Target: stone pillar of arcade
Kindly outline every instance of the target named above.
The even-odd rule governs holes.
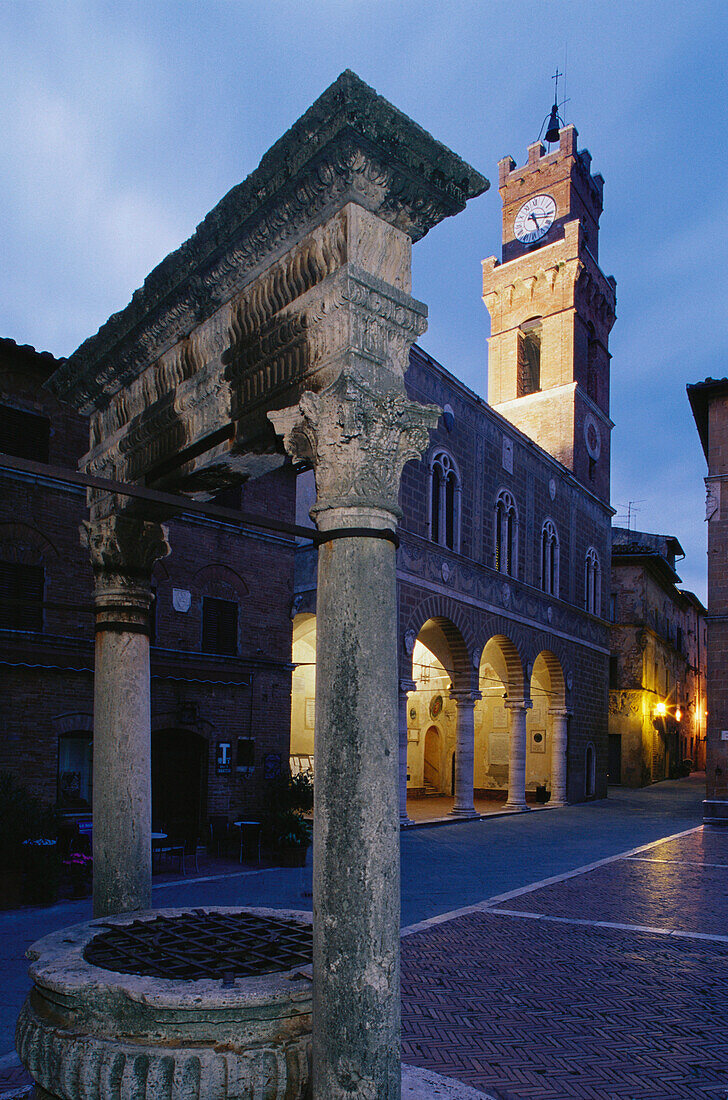
[[[416,691],[417,684],[413,679],[400,678],[399,685],[398,727],[399,735],[399,808],[400,826],[406,826],[412,823],[407,811],[408,733],[408,722],[409,696]]]
[[[553,707],[548,711],[552,721],[551,785],[551,796],[548,804],[555,807],[567,805],[567,760],[568,738],[568,710],[564,707]]]
[[[479,816],[474,806],[474,712],[475,704],[481,697],[481,692],[469,689],[450,689],[450,696],[457,704],[456,746],[455,755],[455,780],[454,803],[451,813],[454,817],[466,818]]]
[[[509,767],[508,798],[505,804],[505,809],[520,811],[528,809],[525,793],[526,771],[526,724],[527,710],[532,707],[532,701],[525,699],[505,700],[504,706],[510,713]]]

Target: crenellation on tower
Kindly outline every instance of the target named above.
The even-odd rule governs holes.
[[[602,272],[598,263],[598,232],[603,203],[603,177],[591,172],[591,153],[577,148],[577,129],[572,125],[561,128],[558,146],[548,153],[540,141],[530,144],[526,164],[518,166],[510,155],[499,161],[499,188],[503,205],[502,258],[490,257],[483,262],[483,299],[491,317],[488,376],[488,400],[498,411],[568,467],[589,489],[605,500],[609,499],[609,443],[612,423],[609,417],[609,333],[616,317],[616,281]]]

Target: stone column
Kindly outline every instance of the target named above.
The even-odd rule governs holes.
[[[568,710],[564,707],[555,707],[548,710],[552,720],[551,782],[551,796],[549,802],[551,806],[557,807],[567,805],[567,748]]]
[[[399,734],[399,812],[400,826],[405,826],[412,823],[407,813],[407,767],[408,745],[408,722],[409,694],[416,690],[416,682],[411,679],[399,679],[399,720],[398,724]]]
[[[403,465],[426,450],[429,428],[437,422],[439,410],[413,404],[393,378],[387,391],[382,388],[383,371],[371,382],[346,371],[322,393],[305,392],[297,407],[268,414],[294,460],[311,462],[316,474],[317,500],[311,512],[322,536],[318,558],[315,764],[316,786],[313,875],[314,950],[313,1031],[313,1095],[318,1100],[358,1097],[368,1100],[398,1100],[400,1095],[399,878],[399,778],[397,621],[395,547],[389,537],[399,516],[398,489]]]
[[[509,763],[508,798],[505,804],[506,809],[519,811],[528,810],[525,794],[526,768],[526,743],[527,739],[526,720],[526,711],[532,707],[532,701],[523,699],[505,700],[504,706],[511,714],[509,745]]]
[[[480,816],[474,808],[474,707],[477,700],[481,698],[481,692],[469,689],[451,689],[449,695],[457,704],[456,750],[455,757],[455,785],[454,804],[450,815],[461,818],[474,818]]]
[[[93,792],[93,912],[96,917],[151,907],[151,771],[149,613],[151,598],[151,570],[155,561],[169,553],[165,528],[156,523],[123,516],[113,516],[83,524],[82,539],[89,549],[94,571],[96,624],[95,632]]]

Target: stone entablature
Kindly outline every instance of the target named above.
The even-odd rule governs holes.
[[[358,358],[357,366],[380,385],[382,372],[401,377],[402,353],[424,329],[425,308],[410,297],[410,244],[489,185],[483,178],[347,71],[265,156],[256,172],[221,201],[190,240],[155,269],[124,311],[116,315],[65,362],[50,383],[55,393],[93,416],[87,468],[97,473],[203,491],[232,477],[255,475],[281,461],[280,453],[261,459],[259,453],[278,449],[262,408],[292,406],[306,389],[323,390],[339,377],[342,354]]]

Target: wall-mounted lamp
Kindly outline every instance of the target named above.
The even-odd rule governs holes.
[[[661,701],[655,704],[654,711],[655,716],[660,717],[666,716],[667,712],[667,708],[665,703]]]
[[[682,717],[682,713],[679,707],[675,711],[675,718],[677,722],[680,722]]]

